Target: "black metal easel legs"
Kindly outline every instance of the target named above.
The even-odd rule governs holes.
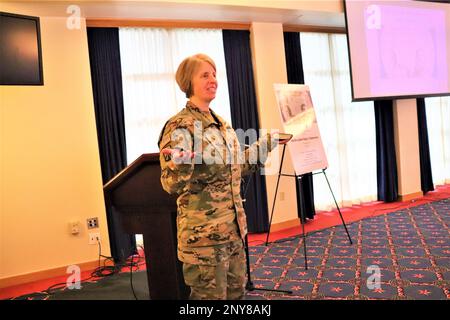
[[[333,192],[330,185],[329,181],[326,174],[325,169],[322,170],[322,171],[325,177],[331,193],[333,197],[335,204],[340,216],[340,218],[344,227],[349,240],[351,246],[353,243],[351,237],[349,233],[346,225],[344,220],[337,202]]]
[[[274,197],[269,223],[269,229],[267,233],[265,245],[267,246],[268,244],[270,233],[273,215],[278,191],[279,183],[281,176],[287,176],[294,177],[301,180],[302,176],[282,174],[282,169],[285,152],[286,145],[283,145],[283,148],[281,161],[278,175]],[[325,170],[327,169],[322,169],[321,173],[323,173],[327,182],[329,188],[333,198],[341,220],[344,227],[351,246],[353,243],[344,220],[338,204],[335,197],[328,179]],[[305,270],[308,270],[307,261],[306,235],[304,224],[306,221],[306,217],[304,217],[304,210],[300,209],[302,232],[304,252],[305,264]],[[313,175],[319,173],[319,172],[313,173]]]
[[[283,145],[283,148],[281,160],[276,186],[274,197],[274,201],[273,201],[271,213],[269,223],[269,229],[267,234],[266,239],[265,245],[267,246],[270,233],[271,226],[276,200],[277,195],[278,191],[279,183],[281,175],[283,160],[284,160],[285,150],[286,145]]]
[[[246,290],[251,291],[257,290],[275,292],[290,294],[294,292],[287,290],[270,289],[266,288],[256,288],[253,284],[252,279],[251,281],[250,262],[249,251],[248,242],[248,238],[246,234],[245,239],[245,251],[246,255],[247,273],[247,279]]]

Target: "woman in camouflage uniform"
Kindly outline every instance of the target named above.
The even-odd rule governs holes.
[[[217,88],[216,67],[211,58],[201,53],[185,59],[178,68],[176,75],[176,82],[189,100],[184,109],[167,121],[160,135],[159,141],[161,169],[161,184],[169,194],[178,193],[177,206],[178,257],[183,263],[183,273],[186,284],[191,288],[190,299],[242,299],[245,293],[246,265],[243,243],[247,230],[246,218],[240,193],[241,175],[256,170],[262,165],[260,161],[249,164],[249,154],[267,154],[278,143],[268,135],[256,142],[242,154],[236,134],[230,125],[208,107],[210,103],[215,97]]]

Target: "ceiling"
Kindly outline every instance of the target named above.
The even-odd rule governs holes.
[[[248,22],[266,22],[281,23],[291,25],[308,25],[332,27],[345,27],[345,21],[343,12],[330,11],[324,4],[328,1],[320,0],[311,4],[311,1],[304,1],[307,5],[301,6],[303,0],[292,1],[292,6],[285,5],[276,7],[277,1],[256,1],[260,6],[237,5],[236,0],[227,2],[235,5],[226,5],[227,1],[211,1],[206,4],[197,2],[208,2],[206,1],[172,1],[144,1],[139,1],[9,1],[0,3],[0,10],[11,12],[16,10],[29,15],[62,17],[69,16],[73,13],[73,5],[80,9],[81,16],[92,19],[110,18],[123,19],[187,20],[202,21],[250,23]],[[242,3],[247,4],[248,0]],[[280,1],[285,3],[289,1]]]

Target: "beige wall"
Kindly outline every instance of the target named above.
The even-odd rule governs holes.
[[[267,130],[276,129],[281,130],[282,126],[273,87],[273,83],[287,83],[287,75],[284,48],[283,29],[281,24],[277,23],[252,23],[251,32],[252,59],[254,71],[256,90],[260,121],[260,127]],[[297,219],[296,192],[294,178],[288,177],[281,177],[272,223],[274,224],[295,219]],[[278,147],[273,153],[270,162],[270,166],[269,170],[272,174],[266,176],[269,214],[272,208],[281,156],[282,147]],[[285,160],[283,166],[283,173],[294,174],[292,162],[289,156],[289,152],[286,148]]]
[[[421,196],[420,160],[418,136],[417,108],[415,99],[402,99],[400,100],[395,100],[393,105],[394,133],[395,138],[398,180],[398,191],[400,196],[406,196],[406,198]]]
[[[0,193],[2,197],[0,219],[0,279],[91,261],[98,259],[98,245],[88,245],[87,217],[99,217],[100,229],[93,229],[102,234],[102,254],[109,256],[110,252],[103,196],[89,64],[86,30],[84,20],[79,30],[66,29],[66,19],[41,17],[41,33],[45,86],[0,86],[1,104],[1,180]],[[81,233],[75,237],[69,233],[69,223],[73,219],[81,222]]]

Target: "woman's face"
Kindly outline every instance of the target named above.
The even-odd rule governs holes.
[[[216,72],[213,67],[213,66],[206,62],[202,61],[197,71],[194,75],[192,80],[193,96],[202,101],[211,102],[215,98],[216,94],[217,87],[218,85],[216,77]]]

